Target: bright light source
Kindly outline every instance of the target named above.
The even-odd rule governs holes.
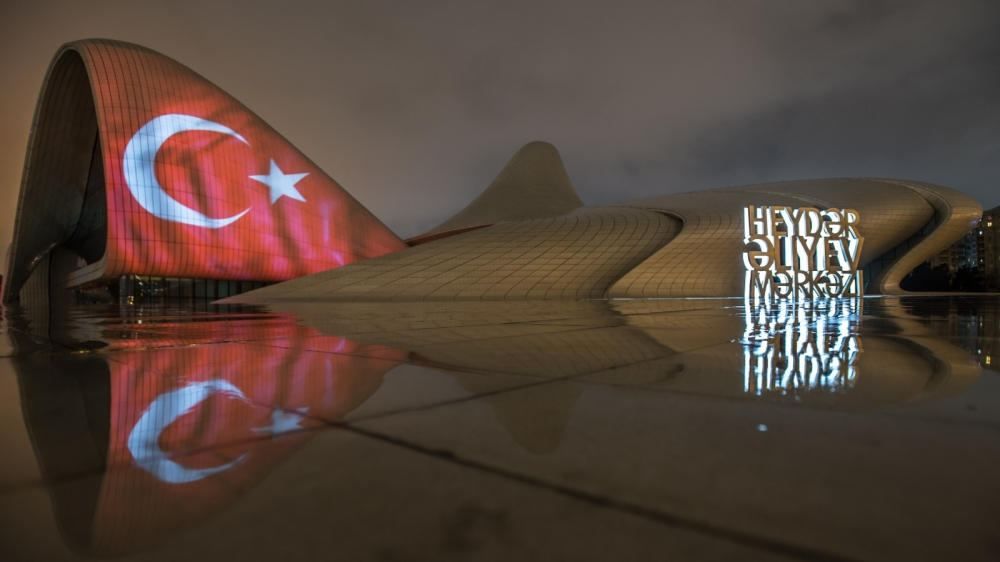
[[[852,209],[840,209],[794,208],[782,206],[746,206],[744,210],[744,240],[743,263],[746,270],[745,285],[745,297],[749,303],[781,299],[800,300],[836,297],[861,297],[863,290],[863,275],[858,269],[863,240],[860,234],[860,213]]]

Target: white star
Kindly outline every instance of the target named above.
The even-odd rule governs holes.
[[[281,196],[286,196],[305,203],[307,201],[295,187],[295,184],[308,175],[308,173],[287,174],[282,171],[273,159],[270,162],[270,169],[268,175],[251,175],[249,178],[268,186],[270,190],[270,200],[273,205]]]
[[[304,414],[308,412],[309,407],[303,407],[294,412],[288,412],[281,410],[273,410],[271,418],[271,425],[257,428],[253,428],[253,432],[269,434],[273,436],[296,430],[300,428],[300,421],[304,418]]]

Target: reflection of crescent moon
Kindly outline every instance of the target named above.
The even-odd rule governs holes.
[[[243,137],[231,129],[215,122],[184,114],[165,114],[151,120],[141,127],[129,141],[123,154],[123,168],[126,184],[136,201],[148,212],[161,219],[200,227],[216,229],[224,227],[239,219],[251,209],[248,208],[233,216],[221,218],[212,218],[181,203],[166,193],[156,178],[155,161],[159,149],[170,136],[187,131],[206,131],[222,133],[237,139],[245,144],[249,144]]]
[[[182,416],[214,393],[222,393],[246,400],[245,396],[239,388],[224,380],[215,379],[210,381],[199,382],[159,395],[139,419],[128,437],[127,446],[137,465],[162,481],[172,484],[181,484],[197,481],[214,474],[228,470],[243,460],[245,454],[228,463],[209,468],[189,469],[169,459],[167,453],[160,449],[158,441],[162,431],[177,419]]]

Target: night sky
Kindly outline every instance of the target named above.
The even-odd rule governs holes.
[[[143,44],[193,68],[257,112],[402,236],[417,234],[450,216],[480,192],[521,144],[538,138],[559,147],[572,179],[587,204],[609,203],[652,195],[763,181],[828,176],[887,176],[940,183],[972,194],[988,208],[1000,203],[1000,7],[996,0],[647,2],[405,1],[54,1],[0,1],[0,209],[0,254],[9,242],[32,113],[46,66],[60,44],[78,38],[107,37]]]

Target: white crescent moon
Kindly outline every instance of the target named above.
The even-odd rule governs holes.
[[[126,183],[132,195],[144,209],[158,218],[195,226],[214,229],[225,227],[245,215],[250,208],[229,217],[212,218],[181,203],[166,193],[156,178],[155,163],[157,154],[164,142],[173,135],[187,131],[205,131],[216,132],[230,136],[248,145],[246,139],[228,127],[215,122],[184,114],[165,114],[151,120],[141,127],[128,142],[123,155],[123,170]]]
[[[185,467],[169,458],[168,454],[159,447],[159,438],[164,429],[214,393],[223,393],[245,400],[245,396],[241,390],[230,382],[218,378],[207,381],[192,383],[182,388],[163,393],[154,400],[136,423],[128,437],[127,446],[137,465],[162,481],[172,484],[190,483],[227,470],[244,460],[246,453],[228,463],[212,467],[194,469]]]

